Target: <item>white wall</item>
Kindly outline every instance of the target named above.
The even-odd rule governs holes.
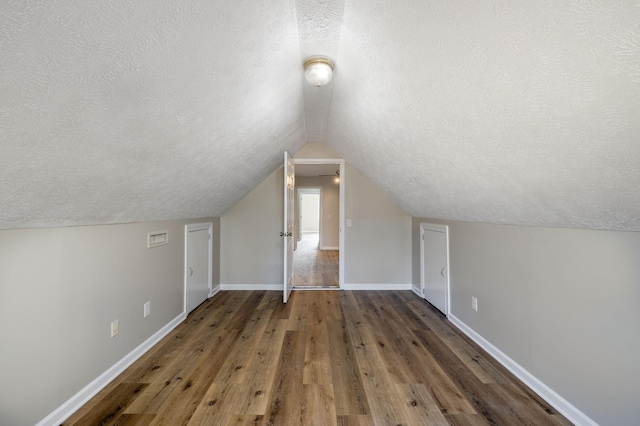
[[[251,285],[260,284],[283,285],[283,239],[280,235],[283,229],[283,168],[281,167],[269,176],[257,187],[238,203],[221,217],[221,267],[220,278],[221,284],[247,284]]]
[[[0,231],[0,380],[5,386],[0,387],[0,424],[8,426],[34,424],[40,421],[139,345],[183,312],[184,224],[214,221],[214,238],[219,235],[219,219],[203,219],[114,225]],[[147,232],[169,230],[169,245],[146,249]],[[218,260],[219,241],[214,240],[214,286],[219,282]],[[120,334],[110,338],[110,322],[119,319]],[[143,304],[151,300],[151,315],[143,319]]]
[[[319,225],[320,223],[320,194],[314,194],[304,193],[300,195],[301,200],[300,213],[302,233],[319,233],[320,229]]]
[[[351,226],[345,225],[345,284],[382,284],[403,285],[411,283],[411,218],[389,198],[372,183],[347,164],[345,169],[345,211],[346,219],[351,221]]]
[[[295,154],[295,158],[304,158],[341,159],[340,155],[335,152],[332,148],[327,145],[323,143],[311,142],[306,144],[298,150]]]
[[[510,226],[433,220],[413,218],[413,282],[420,286],[419,223],[426,222],[447,224],[450,228],[451,313],[592,419],[603,425],[623,425],[640,424],[640,369],[637,364],[640,356],[640,233]],[[478,312],[471,310],[471,296],[478,297]]]

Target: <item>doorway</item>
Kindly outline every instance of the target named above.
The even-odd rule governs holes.
[[[297,214],[296,231],[297,239],[294,254],[294,282],[296,288],[328,288],[339,287],[338,266],[338,257],[339,250],[321,250],[323,234],[322,220],[323,216],[322,202],[323,194],[323,187],[296,186],[297,202],[295,210]],[[295,179],[304,182],[323,183],[326,179],[312,176],[304,177],[300,176]],[[324,227],[328,234],[331,234],[331,222]],[[331,214],[326,208],[324,214],[330,217],[325,220],[330,221]],[[329,210],[333,209],[336,217],[337,205],[331,205]],[[328,187],[328,191],[332,190],[337,193],[337,189]],[[324,237],[330,239],[331,235]]]
[[[295,250],[293,255],[294,277],[294,289],[303,289],[340,288],[343,281],[343,264],[344,260],[342,247],[343,243],[342,222],[344,205],[343,160],[331,159],[295,159],[295,178],[296,196]]]

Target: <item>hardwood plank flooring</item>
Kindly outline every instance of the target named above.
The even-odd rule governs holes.
[[[62,425],[337,425],[566,425],[570,423],[453,326],[433,307],[410,292],[346,291],[294,291],[286,307],[281,302],[281,293],[273,291],[221,292],[192,312],[185,321],[68,419]]]
[[[294,253],[294,287],[339,287],[339,278],[338,274],[339,268],[339,250],[319,250],[319,245],[318,234],[303,234],[302,239],[297,243],[297,247]]]

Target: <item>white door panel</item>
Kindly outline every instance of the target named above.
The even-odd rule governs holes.
[[[424,298],[446,315],[448,315],[449,284],[448,275],[448,258],[447,227],[434,225],[421,224],[422,244],[422,290]]]
[[[284,282],[283,301],[286,303],[292,290],[294,283],[293,256],[294,249],[295,205],[295,175],[294,164],[288,153],[284,151],[284,158],[284,228],[281,234],[284,239]]]
[[[209,297],[211,276],[211,255],[210,234],[212,226],[208,225],[187,225],[186,228],[185,283],[185,308],[187,314],[192,311]]]

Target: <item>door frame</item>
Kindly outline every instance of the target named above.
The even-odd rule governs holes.
[[[209,291],[208,298],[213,297],[212,278],[212,274],[213,232],[213,222],[206,222],[204,223],[189,224],[185,225],[184,252],[184,278],[183,301],[183,312],[188,316],[187,307],[187,295],[189,259],[189,234],[193,231],[208,230],[209,234],[208,247],[208,274],[207,283]]]
[[[449,227],[446,225],[427,223],[420,223],[420,295],[424,300],[425,296],[425,263],[424,259],[425,249],[425,231],[429,230],[437,232],[444,232],[445,236],[446,264],[446,289],[445,294],[446,298],[445,305],[446,306],[445,315],[448,319],[451,309],[450,277],[449,233]]]
[[[345,163],[344,159],[330,158],[293,158],[294,164],[338,164],[340,172],[339,195],[339,267],[339,288],[343,288],[344,284],[345,258],[344,242],[345,238],[344,226],[345,208],[345,183],[346,179],[345,172]]]

